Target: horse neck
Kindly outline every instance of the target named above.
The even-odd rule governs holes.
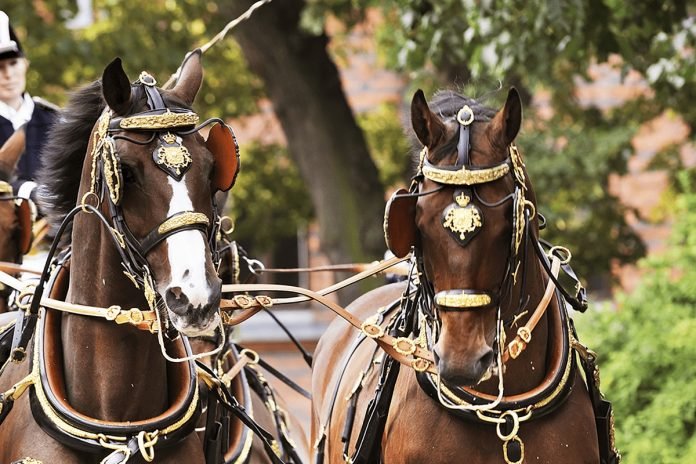
[[[511,395],[523,393],[532,389],[540,384],[546,374],[550,357],[551,343],[549,324],[549,311],[557,311],[556,302],[553,298],[542,317],[532,332],[532,339],[520,356],[516,359],[508,360],[505,373],[505,395]],[[544,295],[545,290],[546,276],[535,254],[530,249],[528,255],[521,267],[518,290],[513,291],[512,309],[516,311],[521,293],[524,299],[529,294],[529,301],[526,308],[528,312],[512,327],[506,330],[506,339],[508,343],[516,337],[518,328],[527,323]],[[521,272],[526,273],[525,288],[521,288]],[[504,318],[508,317],[504,312]],[[529,243],[530,247],[535,245]]]
[[[103,420],[116,421],[139,420],[156,416],[166,409],[168,396],[166,362],[161,354],[156,336],[126,325],[120,326],[108,321],[87,317],[65,314],[62,320],[63,353],[66,388],[69,403],[76,409],[84,414]],[[142,291],[137,289],[121,272],[120,258],[108,233],[95,217],[81,214],[76,218],[73,234],[73,249],[70,267],[70,284],[67,300],[74,303],[105,307],[116,305],[121,307],[146,309],[146,303]]]

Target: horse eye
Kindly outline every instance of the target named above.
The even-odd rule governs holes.
[[[121,167],[121,172],[123,181],[125,185],[131,184],[135,182],[136,182],[137,179],[133,170],[130,166],[123,164]]]

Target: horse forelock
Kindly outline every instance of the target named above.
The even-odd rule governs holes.
[[[102,92],[102,82],[98,80],[72,93],[67,105],[60,113],[58,120],[49,131],[46,144],[42,152],[42,167],[37,177],[41,187],[39,195],[41,206],[53,230],[57,229],[66,215],[77,205],[82,169],[93,128],[106,106]],[[127,114],[133,114],[147,109],[145,93],[140,88],[136,87],[133,95],[132,102]],[[163,99],[166,105],[186,108],[190,107],[170,92],[162,91]],[[63,237],[71,237],[70,230],[67,230]]]
[[[464,96],[453,90],[443,89],[436,92],[432,99],[428,103],[430,110],[442,120],[445,121],[455,117],[460,109],[465,105],[469,106],[474,112],[475,121],[479,121],[488,122],[494,117],[497,111],[472,98]],[[436,162],[455,151],[458,141],[458,133],[455,131],[452,136],[446,142],[442,144],[431,154],[429,159],[433,162]],[[420,160],[420,153],[422,149],[422,145],[414,135],[411,140],[412,147],[411,156],[412,166],[414,175]]]

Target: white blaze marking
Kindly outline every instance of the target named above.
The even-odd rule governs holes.
[[[211,292],[207,284],[205,269],[206,261],[206,250],[203,236],[199,230],[183,230],[175,233],[166,238],[171,273],[169,287],[180,287],[194,307],[208,303]],[[167,217],[186,211],[193,211],[193,206],[185,182],[185,176],[179,183],[169,176],[167,180],[172,189],[172,196]]]

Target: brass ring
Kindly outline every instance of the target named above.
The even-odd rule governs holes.
[[[240,356],[245,356],[250,359],[247,362],[248,364],[253,365],[258,364],[260,358],[258,353],[256,351],[246,348],[240,351]]]
[[[26,311],[30,308],[32,300],[36,286],[35,284],[28,284],[20,291],[16,299],[16,304],[19,309]],[[31,296],[31,298],[27,302],[23,302],[24,299]]]
[[[560,259],[561,264],[567,264],[572,260],[572,255],[569,249],[563,246],[553,246],[548,253],[549,256],[555,256]]]
[[[504,459],[506,463],[511,464],[521,464],[524,460],[524,444],[518,436],[513,436],[510,440],[506,440],[503,444],[503,449]],[[508,455],[507,446],[510,441],[515,441],[519,443],[520,447],[520,459],[516,461],[510,461]]]
[[[468,105],[464,105],[458,112],[456,118],[458,122],[462,125],[467,126],[471,124],[474,120],[474,113],[472,109]],[[468,116],[467,119],[463,119],[464,115],[468,112]]]
[[[234,230],[235,228],[235,224],[233,220],[228,216],[221,216],[218,223],[219,223],[220,229],[222,233],[226,235],[230,235]],[[230,225],[226,230],[223,226],[223,225],[225,221],[228,221]]]
[[[496,432],[499,438],[503,441],[508,441],[516,437],[519,431],[519,417],[515,410],[507,410],[500,415],[500,421],[496,425]],[[501,426],[506,423],[505,418],[507,416],[511,416],[513,421],[512,429],[510,433],[506,434],[502,433]]]
[[[87,211],[86,206],[88,206],[87,199],[92,195],[95,197],[96,201],[95,205],[88,205],[97,208],[99,204],[99,198],[96,193],[92,191],[88,191],[88,192],[84,194],[82,198],[80,203],[82,211],[88,214],[92,212],[88,210]]]
[[[523,202],[525,206],[527,206],[530,210],[530,219],[532,219],[535,217],[536,213],[536,209],[535,204],[525,198],[524,202]]]
[[[362,332],[367,336],[371,338],[376,339],[381,338],[384,334],[384,329],[379,325],[369,321],[365,321],[361,327]]]

